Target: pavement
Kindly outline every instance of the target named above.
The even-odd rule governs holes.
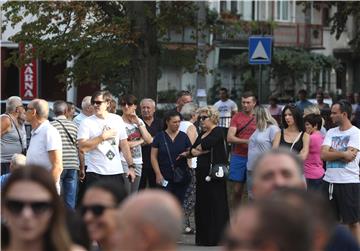
[[[178,243],[178,251],[219,251],[221,250],[221,246],[210,247],[206,246],[196,246],[195,243],[195,234],[187,235],[183,234],[181,237],[181,239]]]

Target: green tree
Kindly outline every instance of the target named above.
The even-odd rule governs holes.
[[[67,68],[60,78],[64,84],[74,83],[76,85],[87,83],[104,84],[115,94],[119,92],[132,92],[140,98],[145,96],[156,97],[157,91],[157,80],[160,74],[159,69],[159,62],[162,44],[158,40],[171,29],[181,30],[181,27],[195,24],[194,20],[196,8],[193,2],[172,2],[138,1],[134,2],[120,1],[51,1],[47,2],[35,1],[8,1],[2,5],[3,21],[3,31],[9,25],[14,26],[18,24],[22,24],[20,31],[10,38],[14,42],[28,44],[32,44],[35,49],[34,55],[30,53],[20,58],[18,53],[14,53],[8,61],[20,66],[31,57],[37,57],[49,62],[62,63],[75,58],[74,66]],[[157,16],[157,8],[161,9]]]

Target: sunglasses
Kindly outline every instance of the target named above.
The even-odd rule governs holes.
[[[202,121],[203,121],[209,118],[209,116],[199,116],[199,120]]]
[[[95,105],[102,105],[100,104],[104,103],[108,101],[91,101],[91,104],[93,105],[97,104]]]
[[[99,217],[103,214],[106,209],[113,209],[117,207],[115,206],[107,206],[98,204],[94,204],[94,205],[85,206],[81,206],[80,211],[80,213],[83,217],[89,210],[94,216]]]
[[[35,215],[39,215],[49,211],[49,210],[53,209],[53,203],[49,201],[25,201],[10,199],[5,199],[4,206],[12,213],[18,215],[20,215],[25,207],[30,207],[32,211]]]
[[[129,102],[122,102],[121,104],[120,102],[120,106],[127,106],[125,105],[129,106],[132,106],[133,104]]]

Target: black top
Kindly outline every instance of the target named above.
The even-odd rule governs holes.
[[[151,125],[149,125],[144,121],[146,128],[153,138],[158,132],[160,132],[162,129],[162,120],[155,117]],[[151,144],[147,144],[143,146],[142,147],[142,154],[143,164],[143,168],[150,168],[152,169],[150,153],[151,153]]]
[[[200,143],[203,150],[209,150],[210,152],[202,155],[198,156],[197,161],[197,168],[199,172],[203,175],[207,176],[209,172],[210,162],[211,156],[211,149],[213,149],[213,164],[220,164],[227,163],[227,159],[225,151],[224,142],[224,136],[222,128],[216,126],[205,138],[201,138],[204,132],[200,134],[194,143],[193,148],[196,148]]]
[[[292,149],[292,151],[297,152],[295,153],[300,153],[303,147],[303,138],[304,132],[301,132],[300,138],[298,140],[294,145]],[[282,128],[281,133],[280,143],[279,146],[283,147],[288,148],[290,149],[293,143],[293,142],[290,143],[285,141],[284,136],[284,131]]]

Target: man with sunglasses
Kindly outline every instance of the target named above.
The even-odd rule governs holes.
[[[321,150],[321,157],[326,163],[326,169],[324,179],[324,191],[338,220],[347,225],[360,244],[360,174],[359,169],[360,151],[360,130],[356,127],[352,125],[350,120],[352,112],[351,104],[345,100],[341,100],[334,103],[331,108],[331,121],[339,126],[329,130],[326,134]]]
[[[129,171],[127,172],[127,176],[132,183],[135,178],[134,165],[127,139],[124,122],[120,116],[108,112],[108,108],[112,99],[111,94],[107,91],[97,91],[92,95],[91,102],[94,108],[94,115],[86,118],[82,121],[79,128],[77,137],[79,144],[80,151],[87,153],[86,187],[88,187],[97,180],[112,180],[120,184],[124,184],[123,175],[124,171],[121,162],[119,148],[120,148],[129,167]]]
[[[21,98],[17,96],[13,96],[8,98],[6,104],[6,110],[5,114],[1,115],[1,139],[0,143],[1,155],[1,174],[9,173],[9,168],[12,156],[17,153],[24,153],[26,146],[26,134],[24,125],[25,117],[25,110],[23,106]]]

